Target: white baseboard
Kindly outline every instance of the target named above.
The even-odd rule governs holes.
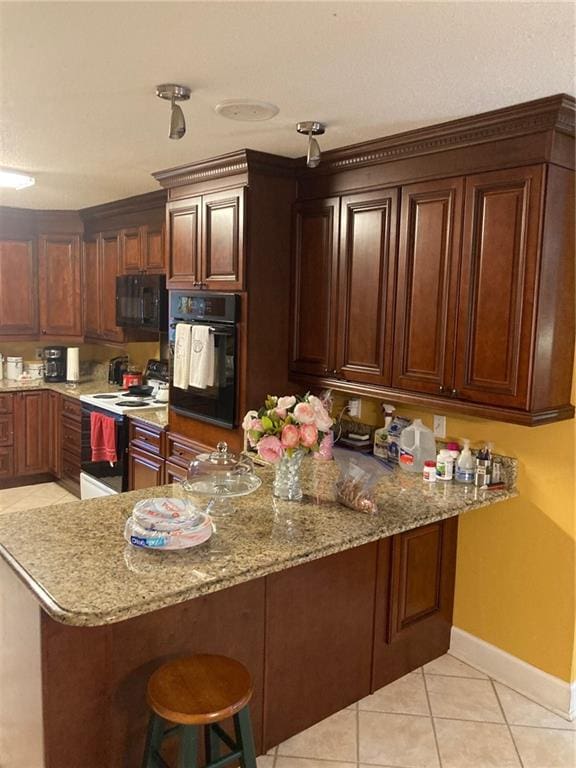
[[[576,683],[569,683],[541,670],[489,643],[456,627],[452,627],[450,650],[451,655],[476,668],[498,681],[521,693],[564,718],[571,720],[576,719]]]

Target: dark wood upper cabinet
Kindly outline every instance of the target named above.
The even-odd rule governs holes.
[[[97,238],[84,241],[83,248],[83,278],[84,290],[83,294],[84,302],[84,330],[86,337],[97,338],[100,334],[101,285],[100,272],[99,246]]]
[[[143,258],[142,249],[142,240],[140,228],[122,229],[119,236],[120,243],[121,263],[121,270],[123,274],[137,273],[141,271]]]
[[[338,243],[339,225],[339,198],[331,198],[297,204],[295,211],[294,234],[292,323],[292,343],[290,367],[292,371],[323,376],[335,373],[335,353],[337,306]]]
[[[169,235],[168,282],[168,287],[185,287],[200,282],[200,224],[202,199],[197,197],[175,202],[170,204],[167,210],[167,226]]]
[[[244,200],[245,192],[244,188],[239,188],[202,196],[202,234],[201,279],[204,288],[219,290],[242,290],[244,286]]]
[[[391,368],[398,199],[398,189],[368,193],[361,193],[343,197],[341,203],[340,264],[338,287],[338,334],[337,368],[340,376],[345,379],[390,386]]]
[[[453,375],[453,355],[458,283],[463,190],[463,178],[457,178],[409,185],[403,188],[398,269],[393,387],[438,395],[450,389]]]
[[[113,233],[103,233],[100,238],[99,265],[100,297],[100,326],[99,337],[105,340],[114,341],[125,341],[124,331],[116,325],[116,278],[120,273],[120,242],[119,233]]]
[[[166,266],[164,244],[164,227],[160,226],[144,225],[141,230],[143,246],[142,251],[142,265],[143,271],[149,274],[163,274],[166,270]]]
[[[512,407],[527,407],[535,304],[536,274],[541,233],[540,213],[543,167],[538,166],[480,174],[467,178],[462,257],[462,269],[456,352],[455,396],[479,403]]]
[[[61,337],[81,337],[83,332],[82,327],[82,296],[80,235],[53,235],[39,236],[39,269],[40,329],[42,335]]]
[[[142,226],[124,229],[120,231],[121,274],[136,274],[140,273],[155,274],[163,273],[165,269],[163,230],[163,226],[142,225]]]
[[[36,248],[36,243],[34,238],[19,240],[0,240],[0,336],[37,337],[39,329],[38,304],[38,278]]]

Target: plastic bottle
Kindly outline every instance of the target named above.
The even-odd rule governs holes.
[[[456,465],[456,463],[460,454],[460,450],[459,446],[457,442],[447,442],[446,448],[450,453]]]
[[[470,442],[467,438],[463,440],[464,445],[456,463],[455,474],[455,478],[457,482],[470,484],[474,483],[476,463],[474,458],[470,450]]]
[[[438,453],[436,461],[436,474],[438,480],[449,481],[453,479],[454,461],[448,449],[441,449]]]
[[[402,469],[406,471],[413,472],[422,473],[425,461],[430,460],[434,461],[436,454],[436,445],[434,435],[432,431],[423,425],[420,419],[415,419],[411,425],[404,428],[400,435],[399,448],[400,446],[399,462]]]

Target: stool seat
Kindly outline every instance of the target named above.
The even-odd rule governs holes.
[[[233,716],[247,705],[251,698],[253,691],[249,671],[239,661],[218,655],[195,655],[174,660],[164,664],[152,674],[148,684],[147,693],[148,704],[157,715],[173,723],[184,725],[205,725],[217,722]]]

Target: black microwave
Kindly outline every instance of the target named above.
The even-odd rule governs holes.
[[[166,331],[168,326],[168,298],[165,275],[125,275],[116,277],[116,324],[120,327],[138,328],[151,331]]]

